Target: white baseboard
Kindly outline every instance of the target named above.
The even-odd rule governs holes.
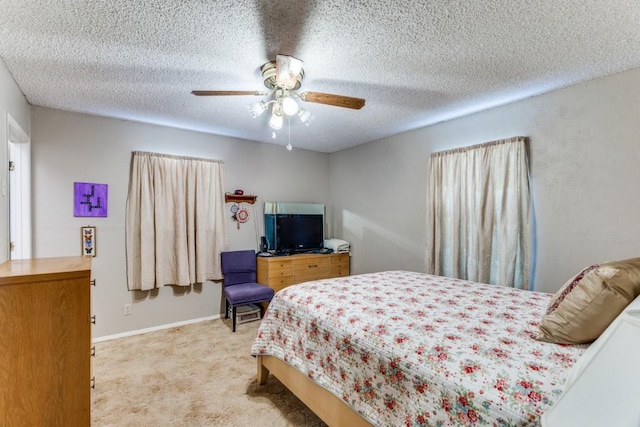
[[[208,320],[219,319],[223,315],[220,314],[216,315],[188,320],[174,323],[156,326],[148,328],[124,332],[122,333],[116,334],[93,338],[91,342],[96,343],[131,336],[157,331],[190,324],[197,323]]]

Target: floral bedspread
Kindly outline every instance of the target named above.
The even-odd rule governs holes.
[[[251,351],[253,355],[271,355],[287,362],[344,401],[375,426],[430,426],[475,425],[518,426],[538,425],[541,414],[552,405],[561,393],[569,369],[583,353],[587,346],[569,346],[535,341],[539,321],[551,295],[403,271],[394,271],[316,281],[288,287],[277,293],[262,321]]]

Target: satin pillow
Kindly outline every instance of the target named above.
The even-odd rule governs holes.
[[[640,294],[640,257],[626,260],[590,266],[584,269],[566,283],[554,296],[548,305],[546,314],[542,318],[536,339],[548,342],[567,344],[576,344],[589,343],[595,340],[623,310],[626,306]]]

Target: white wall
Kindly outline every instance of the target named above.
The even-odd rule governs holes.
[[[33,212],[34,224],[34,257],[80,255],[80,226],[94,224],[97,228],[97,255],[93,260],[92,273],[98,285],[93,290],[93,312],[98,317],[93,332],[94,338],[219,314],[222,310],[221,284],[209,282],[188,291],[167,285],[156,292],[129,292],[126,287],[124,216],[132,151],[147,151],[224,160],[225,166],[225,189],[229,192],[239,188],[258,197],[257,205],[245,205],[250,213],[250,220],[237,229],[228,210],[228,233],[229,249],[256,249],[263,230],[262,209],[264,201],[277,201],[329,203],[328,155],[302,150],[287,151],[284,147],[164,127],[86,115],[39,107],[32,107]],[[73,213],[73,184],[77,181],[109,184],[108,218],[74,218]],[[133,303],[133,315],[123,316],[126,303]]]
[[[352,242],[352,272],[359,273],[401,268],[424,272],[425,215],[427,162],[431,152],[520,135],[530,137],[532,180],[538,230],[537,262],[535,290],[554,292],[573,274],[586,265],[606,261],[640,256],[640,69],[596,80],[447,122],[442,123],[332,154],[330,160],[331,194],[335,235]]]
[[[8,176],[8,145],[7,117],[9,114],[27,134],[30,134],[31,122],[29,107],[28,103],[1,59],[0,60],[0,262],[5,262],[8,258],[9,231],[8,226],[9,221],[8,214],[8,197],[6,192]]]

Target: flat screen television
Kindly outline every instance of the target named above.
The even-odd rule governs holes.
[[[265,203],[265,234],[269,250],[278,253],[291,253],[312,251],[323,248],[324,238],[324,205],[288,203]]]
[[[285,214],[276,216],[276,237],[275,241],[276,251],[283,252],[292,252],[307,251],[322,248],[323,244],[323,215],[299,214]]]

